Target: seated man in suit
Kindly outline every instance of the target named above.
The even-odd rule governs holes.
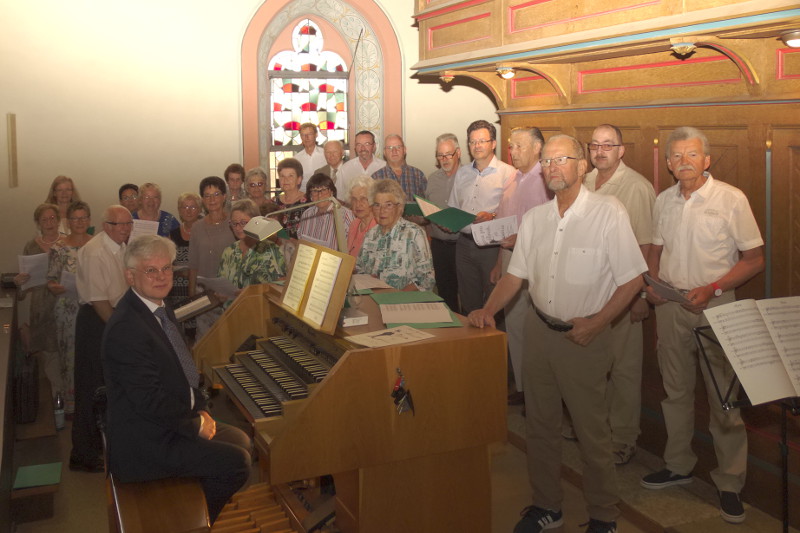
[[[195,477],[201,480],[212,524],[232,494],[242,487],[249,476],[251,440],[240,430],[214,421],[206,409],[206,402],[198,386],[199,374],[186,345],[178,332],[173,311],[164,307],[164,300],[173,285],[172,265],[176,255],[174,242],[164,238],[150,235],[139,237],[129,244],[124,254],[125,278],[130,287],[120,300],[107,324],[103,341],[104,372],[108,391],[107,426],[108,460],[110,471],[120,482],[135,482],[171,477]]]

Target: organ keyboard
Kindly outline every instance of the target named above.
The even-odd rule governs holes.
[[[302,322],[281,306],[277,293],[265,285],[247,288],[195,348],[194,355],[201,371],[223,385],[253,425],[262,479],[281,494],[288,483],[332,475],[335,483],[336,528],[346,533],[454,531],[484,533],[491,529],[490,502],[489,443],[505,440],[506,366],[505,336],[496,330],[465,327],[429,330],[434,339],[377,349],[361,347],[348,342],[344,336],[382,329],[379,311],[370,298],[364,298],[361,309],[370,315],[369,325],[337,330],[334,335],[323,334]],[[415,413],[398,414],[390,396],[400,368],[414,397]],[[260,337],[257,350],[236,354],[231,364],[230,354],[252,333]],[[294,519],[291,527],[304,532],[300,519]]]

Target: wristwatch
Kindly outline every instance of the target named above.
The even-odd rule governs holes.
[[[714,290],[713,294],[714,294],[715,297],[719,297],[723,294],[723,290],[722,289],[718,284],[717,282],[713,282],[711,285]]]

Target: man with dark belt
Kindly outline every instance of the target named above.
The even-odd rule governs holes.
[[[103,472],[102,441],[94,416],[94,391],[104,382],[101,358],[101,345],[104,328],[113,311],[114,307],[128,288],[124,277],[123,254],[133,226],[131,213],[122,205],[112,205],[105,210],[103,217],[103,231],[94,236],[78,253],[76,284],[81,305],[76,322],[75,379],[75,416],[72,429],[72,448],[69,465],[71,470],[94,472]]]
[[[583,489],[590,519],[586,533],[614,533],[618,515],[618,497],[605,398],[607,376],[613,357],[609,347],[609,325],[637,296],[643,285],[641,273],[647,270],[624,208],[616,198],[591,193],[580,183],[587,167],[583,145],[570,136],[556,135],[545,144],[540,161],[546,184],[555,194],[554,200],[533,208],[524,215],[507,273],[502,277],[483,308],[469,314],[471,324],[478,327],[494,326],[494,315],[520,290],[523,280],[528,280],[532,301],[540,320],[532,320],[528,339],[535,339],[535,346],[525,353],[523,368],[526,409],[526,431],[529,478],[533,491],[533,502],[524,511],[513,533],[535,533],[560,526],[563,522],[561,507],[563,496],[560,482],[562,441],[560,434],[563,400],[572,414],[584,464]]]
[[[448,204],[475,215],[475,224],[494,219],[504,189],[508,182],[514,178],[516,171],[513,167],[497,159],[495,155],[496,144],[496,127],[483,119],[470,124],[467,130],[469,150],[474,160],[457,171]],[[490,274],[497,260],[497,246],[479,247],[474,241],[470,224],[461,230],[456,247],[456,263],[461,309],[465,314],[482,307],[492,289]]]

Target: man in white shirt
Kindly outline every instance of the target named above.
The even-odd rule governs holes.
[[[470,124],[467,130],[469,150],[474,162],[463,166],[457,172],[448,203],[451,207],[455,207],[475,215],[475,224],[494,219],[505,187],[517,172],[513,167],[497,159],[495,155],[496,144],[496,127],[483,119]],[[461,230],[456,246],[456,259],[460,301],[462,310],[465,314],[482,307],[493,287],[490,278],[491,271],[495,265],[497,257],[497,246],[480,247],[475,244],[472,234],[472,229],[469,225]]]
[[[103,472],[102,443],[94,415],[94,391],[104,383],[101,359],[101,345],[104,328],[118,301],[127,289],[124,273],[123,254],[133,225],[131,213],[122,205],[112,205],[105,210],[103,217],[103,229],[78,251],[76,285],[81,305],[76,319],[75,380],[75,416],[72,428],[72,448],[69,465],[71,470],[94,472]]]
[[[581,180],[587,168],[583,146],[575,138],[556,134],[543,147],[541,165],[548,188],[556,193],[554,200],[533,208],[524,215],[507,274],[502,277],[483,308],[469,314],[471,324],[478,327],[494,325],[494,315],[516,295],[525,279],[539,320],[531,321],[531,337],[537,340],[523,362],[528,468],[533,497],[513,533],[537,533],[562,525],[561,446],[560,430],[563,399],[572,414],[584,465],[583,490],[590,519],[587,533],[614,533],[619,512],[615,469],[610,451],[611,439],[604,399],[608,373],[613,360],[609,345],[609,324],[621,313],[642,287],[641,273],[647,270],[622,204],[614,198],[591,193],[582,186]]]
[[[364,130],[357,133],[355,137],[355,149],[358,157],[351,159],[343,164],[337,178],[336,185],[337,193],[336,198],[345,203],[348,198],[350,185],[350,181],[362,175],[372,176],[372,174],[386,165],[386,161],[374,157],[376,150],[376,146],[374,134],[369,131]]]
[[[694,398],[697,357],[693,328],[708,325],[703,309],[735,301],[734,290],[764,269],[763,240],[746,196],[739,189],[715,179],[705,171],[710,167],[710,152],[708,138],[696,128],[682,127],[672,132],[666,143],[667,166],[679,182],[657,196],[654,213],[654,234],[648,259],[649,275],[686,291],[687,303],[669,302],[659,297],[648,287],[648,299],[657,306],[658,360],[667,397],[661,404],[667,432],[667,441],[664,454],[665,469],[642,477],[641,484],[646,488],[657,489],[690,483],[697,458],[691,447],[694,430]],[[739,494],[745,483],[747,460],[747,434],[738,409],[723,410],[715,391],[714,380],[722,387],[730,383],[735,374],[723,352],[715,345],[706,342],[705,350],[711,369],[704,362],[700,364],[709,400],[709,426],[719,466],[710,473],[719,493],[721,517],[732,524],[744,521],[745,515]]]
[[[300,185],[300,189],[302,190],[306,181],[312,176],[315,170],[323,166],[326,162],[323,148],[316,145],[318,132],[316,125],[309,122],[300,125],[300,135],[303,149],[296,153],[294,157],[299,161],[303,167],[303,180]]]

